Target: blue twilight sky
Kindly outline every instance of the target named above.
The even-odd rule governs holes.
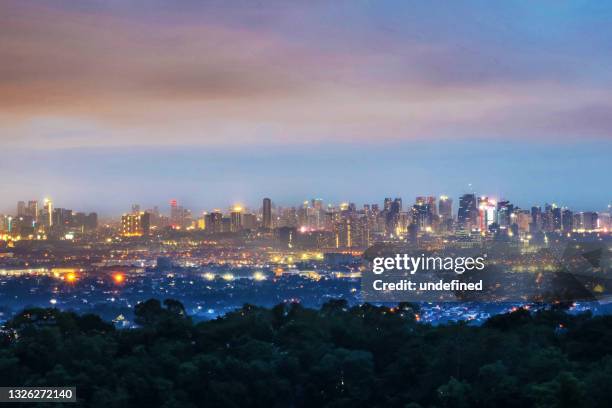
[[[338,1],[334,2],[248,1],[1,1],[0,5],[0,211],[14,211],[16,201],[52,197],[57,206],[113,214],[127,210],[132,203],[165,208],[171,197],[198,211],[240,202],[256,208],[265,195],[280,205],[293,205],[314,196],[330,201],[379,202],[386,196],[400,196],[410,203],[416,195],[445,193],[455,198],[466,190],[507,199],[525,207],[549,201],[579,209],[603,209],[611,200],[612,134],[612,3],[597,1]]]

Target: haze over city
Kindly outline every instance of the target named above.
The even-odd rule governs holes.
[[[382,197],[448,194],[455,197],[467,191],[508,198],[524,207],[552,201],[578,209],[603,209],[610,202],[609,183],[612,123],[609,119],[612,77],[610,48],[612,5],[592,2],[486,3],[424,5],[410,2],[348,2],[293,4],[268,2],[230,7],[221,2],[92,2],[84,3],[19,1],[0,4],[0,139],[2,143],[0,211],[14,210],[14,202],[51,196],[65,207],[117,214],[133,203],[162,206],[174,197],[195,210],[218,207],[234,202],[256,206],[264,195],[283,205],[294,205],[313,196],[332,201],[378,202]]]

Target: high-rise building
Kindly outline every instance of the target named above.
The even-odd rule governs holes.
[[[478,199],[478,208],[479,212],[478,215],[479,227],[480,231],[489,231],[489,228],[492,224],[497,223],[497,205],[496,201],[484,196]],[[499,226],[499,224],[496,225]]]
[[[26,212],[26,206],[25,201],[18,201],[17,206],[17,216],[20,217],[27,215]]]
[[[470,230],[477,226],[478,214],[478,207],[476,198],[475,194],[468,193],[461,196],[460,199],[459,204],[457,221],[459,226],[466,230]]]
[[[554,206],[551,211],[552,219],[552,226],[554,231],[561,231],[562,229],[562,210],[560,207]]]
[[[55,208],[53,211],[53,215],[52,219],[53,221],[53,225],[59,227],[67,228],[71,226],[73,222],[73,214],[72,210],[63,208]]]
[[[568,233],[572,231],[574,226],[573,223],[573,219],[574,219],[572,211],[568,209],[564,209],[561,214],[561,218],[562,228],[563,232]]]
[[[34,200],[30,200],[26,209],[26,214],[34,219],[37,224],[39,220],[39,218],[38,201]]]
[[[257,218],[255,214],[247,212],[242,213],[242,228],[246,230],[252,230],[256,228],[257,226]]]
[[[43,224],[48,227],[54,226],[53,225],[53,204],[51,200],[47,198],[44,199],[43,212]]]
[[[438,207],[440,219],[443,221],[452,220],[453,216],[452,215],[452,206],[453,200],[450,198],[444,195],[442,195],[441,197],[440,195]]]
[[[508,228],[512,225],[514,220],[512,219],[514,212],[514,205],[510,203],[510,202],[506,200],[502,200],[497,203],[497,222],[501,228]]]
[[[124,214],[121,219],[121,231],[122,235],[126,237],[145,236],[149,235],[150,229],[150,214],[146,212],[141,212],[138,214]]]
[[[588,231],[590,231],[594,230],[598,228],[598,214],[595,212],[583,212],[582,215],[582,228]]]
[[[271,229],[272,227],[272,206],[271,199],[269,198],[264,198],[263,201],[263,227],[267,229]]]
[[[241,230],[242,230],[243,226],[242,217],[243,208],[239,206],[234,206],[231,211],[230,214],[231,225],[230,230],[232,232],[237,232]]]
[[[210,213],[205,215],[206,221],[205,226],[207,231],[214,234],[222,232],[222,223],[223,217],[222,213],[218,210],[214,210]]]

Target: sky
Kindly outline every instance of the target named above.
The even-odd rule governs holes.
[[[579,209],[603,209],[612,199],[612,52],[612,3],[596,1],[337,1],[333,2],[249,1],[51,1],[7,0],[0,3],[0,211],[15,212],[16,201],[52,197],[56,206],[111,214],[126,211],[132,203],[164,208],[173,197],[196,211],[242,203],[257,208],[265,195],[280,205],[294,205],[315,196],[331,202],[375,203],[390,195],[410,202],[416,195],[457,195],[470,191],[510,200],[524,207],[551,201]]]

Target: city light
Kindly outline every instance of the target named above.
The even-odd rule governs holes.
[[[76,273],[72,272],[68,272],[70,273],[67,273],[65,278],[67,282],[71,283],[75,282],[78,278]]]
[[[112,278],[115,284],[122,284],[125,280],[125,275],[122,273],[117,272],[112,275]]]

